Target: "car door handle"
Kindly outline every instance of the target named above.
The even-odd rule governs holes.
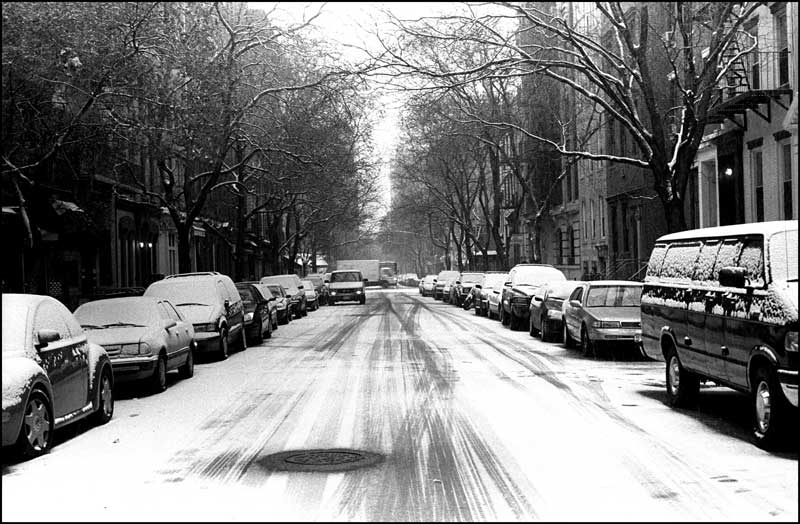
[[[721,349],[722,355],[729,355],[729,350],[727,346],[723,345],[722,344]]]
[[[686,336],[684,339],[684,344],[687,346],[691,346],[692,344],[692,340],[690,337]]]

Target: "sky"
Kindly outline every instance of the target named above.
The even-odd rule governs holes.
[[[322,36],[331,41],[342,43],[345,55],[354,60],[364,56],[356,47],[365,48],[377,51],[380,47],[372,34],[375,23],[381,25],[385,20],[385,16],[380,11],[384,9],[389,10],[399,18],[416,18],[420,16],[433,15],[451,7],[450,3],[421,2],[278,2],[249,2],[249,7],[270,10],[276,6],[274,17],[277,22],[298,23],[306,20],[319,11],[320,15],[312,22]],[[377,115],[373,135],[375,144],[382,161],[381,180],[384,187],[384,204],[388,209],[390,188],[389,183],[389,169],[398,133],[401,99],[387,94],[382,96],[378,105],[384,110]]]

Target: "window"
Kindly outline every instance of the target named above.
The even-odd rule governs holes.
[[[694,271],[692,279],[696,281],[709,281],[713,280],[712,276],[718,250],[721,242],[717,239],[712,239],[704,242],[701,248],[700,253],[695,263]]]
[[[594,200],[590,200],[590,211],[591,233],[591,238],[595,238],[596,236],[596,224],[595,209]]]
[[[168,260],[169,274],[174,274],[178,273],[177,268],[177,256],[176,237],[176,233],[168,233]]]
[[[774,11],[775,32],[776,38],[775,42],[778,53],[778,82],[781,86],[789,83],[789,54],[788,43],[787,24],[786,7],[785,3],[775,3],[781,6]]]
[[[756,238],[750,238],[745,240],[739,259],[738,266],[746,269],[746,276],[751,286],[764,287],[763,241],[761,237]]]
[[[757,222],[764,222],[764,199],[763,176],[763,157],[761,151],[753,151],[751,154],[751,169],[754,186],[754,192],[756,219]]]
[[[785,220],[789,220],[793,219],[793,208],[792,195],[793,189],[792,185],[791,152],[791,145],[788,141],[785,143],[780,145],[782,160],[782,178],[783,182],[782,186],[783,196],[783,216]]]
[[[711,277],[711,281],[718,282],[720,269],[727,267],[736,266],[736,265],[742,245],[741,241],[737,239],[725,239],[722,243],[718,252]]]
[[[581,200],[581,216],[583,221],[584,227],[584,231],[588,231],[589,230],[588,225],[589,216],[587,215],[586,204],[585,200]]]
[[[605,212],[605,203],[602,197],[598,197],[598,205],[600,217],[600,232],[602,237],[606,236]]]
[[[692,242],[683,244],[672,244],[668,249],[661,270],[661,277],[673,279],[680,281],[687,281],[691,279],[694,266],[700,251],[700,242]]]
[[[629,237],[627,233],[628,229],[627,204],[624,202],[622,202],[621,206],[621,210],[622,236],[623,243],[622,250],[625,252],[629,251]]]
[[[564,240],[564,246],[563,251],[567,259],[562,263],[570,265],[574,263],[573,258],[572,248],[572,244],[574,236],[574,232],[572,226],[568,226],[566,234]]]
[[[64,318],[67,312],[64,307],[50,300],[45,300],[37,308],[33,323],[33,330],[34,336],[39,330],[46,329],[50,329],[58,332],[62,340],[68,339],[72,337]]]
[[[617,252],[619,251],[619,247],[616,216],[616,205],[612,203],[611,208],[611,213],[610,217],[611,223],[611,241],[612,249]]]
[[[657,245],[653,248],[646,272],[646,276],[659,276],[661,268],[667,249],[666,245],[660,244],[662,245]]]
[[[580,256],[580,227],[579,223],[574,223],[571,233],[571,250],[572,264],[578,264]]]
[[[564,254],[563,247],[563,235],[560,228],[556,230],[557,257],[557,263],[562,264]]]

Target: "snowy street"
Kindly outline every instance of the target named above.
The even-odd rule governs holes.
[[[152,395],[130,384],[116,388],[115,414],[108,424],[95,428],[85,421],[58,431],[50,454],[26,462],[3,457],[2,519],[32,521],[215,520],[290,521],[325,520],[560,520],[626,521],[673,520],[798,521],[798,448],[768,454],[750,442],[750,402],[746,396],[723,387],[702,387],[697,411],[674,410],[665,403],[664,363],[646,360],[639,355],[588,358],[558,342],[545,343],[523,331],[513,331],[492,320],[418,294],[416,287],[393,290],[368,289],[366,305],[350,303],[324,307],[277,329],[271,339],[219,362],[206,359],[197,363],[193,378],[183,380],[170,372],[168,390]],[[263,458],[274,453],[318,449],[353,450],[380,454],[378,463],[343,471],[275,471]]]

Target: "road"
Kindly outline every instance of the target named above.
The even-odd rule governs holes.
[[[105,426],[80,425],[57,432],[55,446],[48,455],[22,463],[3,454],[2,520],[114,521],[119,520],[414,520],[589,520],[630,521],[667,520],[798,521],[798,448],[768,453],[750,444],[747,397],[720,387],[704,387],[698,410],[678,411],[666,406],[663,363],[634,358],[588,358],[557,343],[545,343],[493,321],[402,288],[398,290],[368,289],[367,305],[343,304],[323,308],[280,328],[263,344],[232,355],[227,361],[198,363],[193,379],[181,380],[171,373],[168,391],[150,396],[133,387],[118,387],[115,417]],[[334,448],[379,453],[382,461],[350,471],[275,471],[264,457],[279,452]]]

